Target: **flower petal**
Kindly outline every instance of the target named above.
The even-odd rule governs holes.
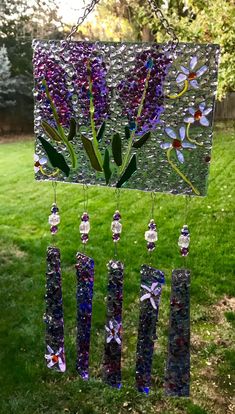
[[[151,288],[145,285],[141,284],[141,287],[149,292],[151,292]]]
[[[213,108],[208,108],[203,111],[203,115],[207,115],[211,113],[212,109]]]
[[[176,139],[177,137],[177,136],[174,130],[170,128],[166,128],[165,131],[168,136],[173,139]]]
[[[160,285],[159,284],[158,282],[154,282],[153,284],[152,282],[151,288],[151,292],[153,292],[156,287]]]
[[[205,65],[201,67],[196,73],[197,77],[201,77],[207,70],[209,68]]]
[[[36,154],[34,154],[34,160],[35,162],[39,161],[39,156]]]
[[[180,163],[184,163],[184,157],[181,151],[177,150],[176,151],[177,157]]]
[[[161,143],[160,146],[162,149],[167,149],[171,147],[173,145],[170,143]]]
[[[113,338],[113,335],[111,335],[108,337],[107,338],[106,342],[109,343],[110,343]]]
[[[209,126],[209,122],[207,118],[204,116],[203,115],[200,119],[200,124],[204,126]]]
[[[154,309],[157,309],[156,304],[153,298],[151,296],[150,300],[151,304]]]
[[[199,108],[203,113],[206,106],[206,104],[207,103],[203,102],[199,105]]]
[[[59,363],[58,363],[60,371],[63,372],[65,372],[66,368],[66,366],[64,362],[63,362],[61,358],[59,358]]]
[[[196,67],[198,60],[196,56],[193,56],[190,61],[190,69],[193,70],[194,70],[195,66]]]
[[[186,117],[185,119],[184,117],[184,122],[189,123],[194,123],[194,118],[190,117]]]
[[[35,166],[34,167],[34,171],[35,173],[39,172],[40,168]]]
[[[51,360],[47,365],[48,368],[52,368],[55,364],[55,362]]]
[[[181,83],[187,79],[187,75],[182,73],[181,73],[177,76],[176,81],[177,83]]]
[[[47,164],[47,160],[48,161],[46,157],[44,157],[39,160],[40,165],[44,165]]]
[[[182,147],[185,148],[189,148],[193,149],[196,148],[196,145],[188,142],[184,142],[183,144],[182,142]]]
[[[117,335],[116,334],[114,338],[116,342],[120,345],[121,345],[121,340],[119,336]]]
[[[111,331],[105,324],[105,328],[106,332],[111,333]]]
[[[111,319],[109,322],[109,326],[112,331],[113,328],[113,323]]]
[[[47,350],[48,350],[50,354],[54,354],[54,352],[52,348],[48,345],[47,346]]]
[[[188,110],[190,114],[194,116],[195,112],[195,108],[191,107],[189,107]]]
[[[141,302],[145,300],[150,298],[152,296],[150,295],[152,294],[148,293],[144,295],[143,295],[140,299]]]
[[[180,66],[182,71],[185,75],[189,75],[190,72],[189,69],[183,66]]]
[[[191,86],[195,89],[199,89],[199,85],[196,79],[191,81],[190,82]]]
[[[185,138],[186,133],[186,129],[185,126],[181,126],[183,127],[180,127],[179,132],[179,134],[182,142]]]

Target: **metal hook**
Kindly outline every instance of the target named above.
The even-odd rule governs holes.
[[[57,191],[56,193],[57,187],[57,182],[53,181],[52,184],[53,189],[54,193],[54,203],[57,204]]]

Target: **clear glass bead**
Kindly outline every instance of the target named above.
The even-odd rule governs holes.
[[[190,237],[182,235],[179,238],[178,242],[178,246],[181,248],[188,248],[190,243]]]
[[[151,242],[152,243],[157,241],[158,240],[158,236],[156,231],[152,230],[149,230],[145,232],[145,239],[147,242]]]
[[[83,222],[81,222],[79,229],[81,234],[88,234],[90,231],[90,225],[89,221],[85,222],[84,220]]]
[[[122,225],[119,221],[115,220],[116,221],[113,221],[111,225],[111,229],[114,235],[115,234],[121,234],[122,230]]]
[[[48,220],[50,225],[53,226],[55,226],[59,224],[60,222],[60,216],[56,213],[57,214],[52,214],[50,215]]]

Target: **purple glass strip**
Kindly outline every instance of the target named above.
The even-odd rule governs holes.
[[[86,381],[89,377],[89,360],[90,340],[91,328],[92,306],[93,293],[94,279],[94,260],[86,255],[81,253],[77,253],[77,262],[76,266],[77,276],[77,363],[76,368],[80,376]]]
[[[44,316],[44,320],[46,325],[46,351],[45,358],[47,362],[47,367],[63,373],[66,369],[64,343],[64,325],[62,299],[62,286],[60,260],[60,250],[55,247],[48,247],[47,252],[47,262],[46,285],[46,293],[45,297],[46,303],[46,311]]]
[[[105,382],[111,386],[117,388],[121,388],[121,362],[122,340],[122,313],[123,291],[124,264],[119,261],[111,260],[107,265],[109,273],[108,276],[108,286],[107,309],[107,316],[105,330],[105,345],[103,367],[103,377]]]
[[[168,356],[165,377],[165,393],[167,396],[188,397],[190,393],[190,271],[185,269],[181,269],[179,270],[174,270],[172,274],[172,282],[170,308],[169,344],[168,345]]]
[[[148,394],[151,386],[151,379],[152,363],[154,347],[154,342],[157,338],[156,333],[156,327],[158,319],[159,306],[162,289],[162,285],[165,281],[163,272],[144,264],[141,268],[141,280],[140,303],[140,312],[136,359],[136,386],[139,391]]]

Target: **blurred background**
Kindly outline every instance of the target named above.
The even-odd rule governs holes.
[[[33,38],[46,39],[63,39],[70,32],[71,28],[82,14],[89,0],[1,0],[0,12],[0,137],[11,134],[33,134],[33,101],[32,90],[33,86],[32,63],[32,52],[31,43]],[[222,51],[219,75],[219,86],[217,99],[216,120],[225,121],[235,119],[235,4],[234,0],[159,0],[155,2],[160,7],[174,29],[181,41],[203,43],[219,43]],[[101,0],[93,12],[79,29],[74,38],[78,40],[85,39],[92,40],[97,39],[101,40],[128,41],[166,41],[167,37],[159,20],[152,17],[146,4],[145,0]]]

